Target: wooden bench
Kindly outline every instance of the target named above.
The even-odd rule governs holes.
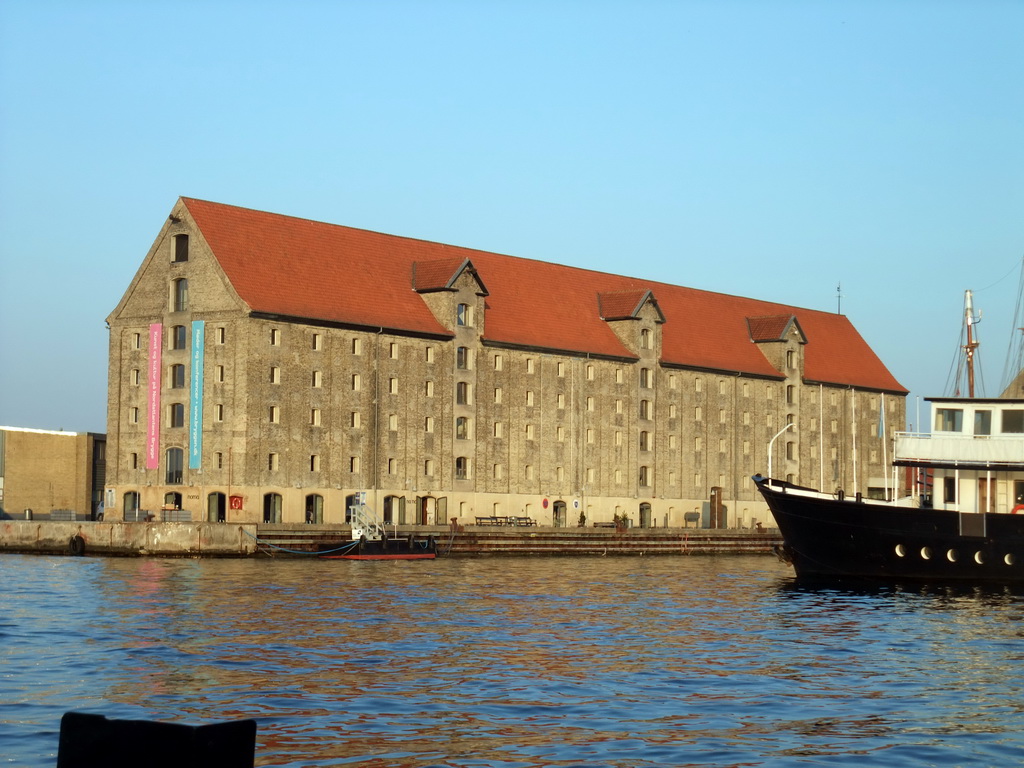
[[[515,527],[516,526],[522,526],[526,527],[531,526],[536,526],[537,524],[536,520],[532,518],[528,517],[517,517],[513,518]]]
[[[591,525],[596,528],[616,528],[616,522],[595,522]]]

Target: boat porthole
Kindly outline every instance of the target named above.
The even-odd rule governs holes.
[[[1011,566],[1015,564],[1015,557],[1011,554],[1006,554],[1004,557],[1004,563]]]
[[[906,549],[903,544],[898,544],[895,548],[895,552],[898,557],[905,557],[906,553]]]
[[[932,550],[928,547],[923,547],[920,552],[921,558],[925,560],[930,560],[932,556]]]
[[[984,564],[984,558],[982,553],[983,552],[979,551],[974,554],[974,559],[977,564]]]
[[[946,555],[949,562],[955,563],[958,559],[958,555],[957,550],[951,549],[947,551]]]

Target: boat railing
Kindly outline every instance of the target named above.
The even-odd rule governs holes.
[[[349,515],[353,540],[358,540],[364,536],[368,540],[380,540],[388,536],[387,525],[368,504],[359,504],[349,507]],[[394,535],[397,536],[397,526],[392,526],[394,530]]]

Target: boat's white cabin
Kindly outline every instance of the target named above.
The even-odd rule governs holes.
[[[932,432],[928,434],[896,433],[894,465],[919,469],[924,488],[930,486],[932,506],[941,509],[958,509],[965,512],[980,511],[1010,513],[1019,505],[1024,505],[1024,399],[929,398],[931,405]]]

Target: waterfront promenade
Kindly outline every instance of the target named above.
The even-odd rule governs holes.
[[[313,555],[351,541],[349,526],[216,523],[14,520],[0,522],[0,552],[119,556],[193,557],[297,557]],[[530,527],[454,526],[400,526],[388,529],[399,536],[435,537],[440,555],[452,557],[524,556],[574,556],[742,554],[768,554],[782,542],[777,530],[670,528],[631,529]]]

